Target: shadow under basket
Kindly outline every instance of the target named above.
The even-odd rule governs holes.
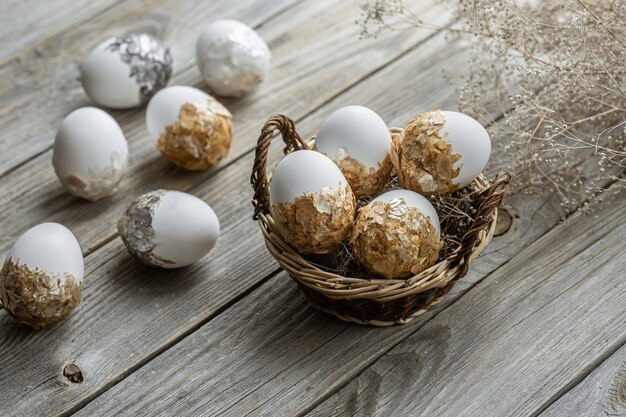
[[[274,115],[267,120],[258,140],[251,180],[254,191],[253,203],[255,210],[253,219],[258,220],[268,249],[281,266],[299,286],[308,302],[315,308],[335,316],[342,320],[366,325],[383,326],[406,323],[441,301],[443,297],[453,286],[455,282],[465,276],[473,259],[479,255],[493,237],[499,206],[510,178],[506,172],[499,173],[492,185],[481,175],[465,188],[466,204],[468,195],[472,209],[466,224],[461,230],[457,227],[447,227],[442,221],[442,229],[447,250],[442,252],[438,263],[414,276],[404,279],[367,278],[367,272],[362,272],[356,276],[344,276],[300,254],[279,235],[269,209],[269,179],[267,175],[267,161],[269,148],[273,138],[280,133],[285,144],[284,153],[311,148],[298,135],[292,120],[282,115]],[[400,130],[392,127],[391,134],[398,134]]]

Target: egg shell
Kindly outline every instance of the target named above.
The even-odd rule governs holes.
[[[300,150],[288,154],[281,160],[275,169],[270,184],[270,211],[279,234],[300,253],[307,254],[329,253],[337,249],[347,237],[353,225],[356,202],[353,192],[339,169],[330,159],[318,152],[307,150]]]
[[[43,223],[28,230],[14,243],[0,272],[0,299],[5,310],[19,322],[26,324],[35,329],[43,328],[67,317],[82,300],[80,287],[84,274],[84,266],[82,252],[74,235],[65,227],[56,223]]]
[[[369,168],[377,168],[389,154],[391,142],[391,135],[387,126],[381,117],[375,112],[364,106],[352,105],[338,109],[328,117],[320,129],[316,139],[316,146],[319,151],[331,157],[339,152],[340,148],[344,148],[350,156]]]
[[[67,273],[72,274],[78,284],[82,282],[84,275],[84,263],[81,249],[77,240],[70,230],[58,223],[49,222],[40,224],[29,229],[15,242],[8,255],[19,265],[25,265],[33,270],[37,269],[51,276],[62,276]]]
[[[460,167],[460,172],[453,182],[461,187],[467,186],[483,171],[487,164],[491,153],[491,141],[487,131],[477,120],[465,114],[453,111],[443,111],[446,121],[440,132],[445,139],[452,147],[452,152],[461,155],[461,159],[454,163],[454,168]]]
[[[440,223],[438,215],[435,209],[428,199],[418,193],[408,190],[399,189],[395,190],[389,191],[372,200],[368,205],[371,206],[374,201],[383,201],[388,202],[395,199],[400,199],[404,200],[406,204],[419,210],[425,216],[429,217],[439,235],[441,232]]]
[[[204,201],[192,195],[177,191],[157,190],[141,196],[133,202],[118,224],[118,229],[123,240],[130,252],[144,263],[168,269],[183,267],[197,262],[210,252],[217,242],[220,231],[219,221],[213,209]],[[134,206],[136,210],[130,210]]]
[[[72,194],[94,201],[102,198],[116,191],[118,185],[126,169],[128,156],[128,145],[121,128],[111,116],[102,110],[91,107],[85,107],[76,110],[71,113],[63,120],[55,138],[52,162],[56,173],[64,187]]]
[[[155,94],[150,101],[147,107],[146,114],[146,121],[149,133],[154,140],[158,140],[159,136],[164,132],[166,126],[175,123],[178,118],[181,106],[186,103],[201,103],[212,97],[205,92],[191,86],[172,86],[164,89]]]
[[[390,279],[402,279],[419,273],[435,264],[438,259],[442,244],[438,217],[433,207],[422,195],[406,190],[395,190],[384,194],[371,201],[368,205],[360,209],[349,241],[353,255],[364,269],[374,275]]]
[[[299,150],[288,154],[281,160],[274,170],[270,185],[270,204],[294,202],[296,198],[306,194],[317,193],[328,187],[346,186],[347,182],[339,168],[326,156],[318,152],[310,150]]]
[[[212,91],[219,95],[226,96],[238,97],[255,89],[267,75],[270,67],[271,53],[269,48],[263,39],[249,26],[239,21],[226,19],[214,22],[207,26],[199,36],[196,46],[196,57],[201,74]]]
[[[144,103],[157,91],[167,85],[172,72],[172,59],[169,50],[162,45],[161,41],[147,34],[131,34],[126,36],[110,38],[97,45],[85,58],[81,66],[81,82],[88,96],[97,103],[103,106],[116,109],[123,109],[137,107]]]

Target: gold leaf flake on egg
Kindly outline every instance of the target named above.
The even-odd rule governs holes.
[[[384,187],[390,176],[393,167],[389,153],[378,167],[379,168],[367,167],[359,161],[351,157],[347,152],[345,148],[340,147],[335,155],[327,155],[340,169],[344,175],[354,194],[357,199],[361,197],[379,194]]]
[[[394,199],[388,202],[382,201],[376,201],[360,209],[349,242],[352,248],[352,253],[365,269],[371,273],[386,278],[404,278],[417,274],[433,265],[437,262],[443,244],[431,220],[414,207],[407,205],[403,199]]]
[[[306,254],[331,252],[338,248],[347,237],[353,225],[356,203],[354,195],[348,185],[339,185],[335,187],[326,187],[317,193],[310,193],[297,197],[293,203],[279,203],[271,205],[270,210],[280,235],[301,253]]]
[[[187,103],[182,105],[176,122],[165,127],[165,131],[160,136],[157,143],[158,150],[171,162],[188,170],[204,170],[216,164],[228,154],[232,140],[232,114],[220,103],[215,99],[211,97],[199,104]]]
[[[445,114],[440,110],[424,113],[412,119],[399,135],[392,136],[391,158],[401,184],[408,189],[423,194],[444,194],[454,191],[459,188],[453,181],[459,174],[461,167],[454,167],[455,163],[461,159],[461,155],[452,153],[452,147],[440,133],[446,121]]]
[[[10,256],[6,261],[0,273],[0,299],[6,311],[22,323],[26,324],[35,329],[39,329],[63,319],[77,306],[81,303],[82,299],[79,285],[72,274],[55,275],[51,276],[37,269],[33,270],[24,265],[15,263]]]

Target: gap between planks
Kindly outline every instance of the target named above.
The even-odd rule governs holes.
[[[602,363],[567,393],[540,414],[541,417],[560,417],[600,415],[611,416],[626,416],[626,344],[623,344],[616,352]]]
[[[626,334],[620,334],[617,338],[613,339],[608,345],[604,347],[604,350],[594,357],[576,374],[559,389],[556,394],[546,399],[546,401],[535,409],[529,412],[527,410],[523,412],[523,415],[537,415],[543,410],[544,410],[565,394],[572,388],[596,369],[607,358],[614,354],[623,345],[626,338]],[[605,235],[596,233],[598,235],[591,242],[587,241],[584,248],[577,248],[580,249],[572,253],[568,253],[565,259],[559,259],[559,265],[564,265],[575,259],[577,257],[584,252],[589,252],[593,247],[601,244],[605,237]],[[582,282],[572,279],[574,282],[571,286],[566,288],[554,297],[551,298],[538,309],[525,317],[520,319],[519,323],[515,324],[510,327],[512,330],[518,324],[525,321],[528,316],[529,317],[550,304],[557,298],[563,294],[567,293],[580,286]],[[341,389],[332,395],[326,397],[323,401],[317,402],[315,406],[300,414],[300,416],[314,410],[321,405],[327,400],[339,393]],[[597,270],[604,268],[604,264],[603,264],[596,267],[593,271],[589,271],[586,274],[587,278],[584,278],[583,281],[592,280]],[[365,389],[362,385],[357,376],[357,378],[352,379],[349,383],[344,385],[342,389],[349,385],[356,389],[356,386]],[[393,370],[387,367],[385,374],[381,374],[381,370],[386,370],[384,365],[383,369],[379,369],[375,372],[379,379],[384,379],[384,376]],[[331,410],[338,411],[331,406],[321,409],[321,415],[331,412]],[[344,395],[344,398],[339,397],[335,398],[335,404],[340,403],[345,403],[347,400]],[[554,227],[560,230],[565,227],[574,228],[566,223],[562,223],[561,225]],[[364,379],[363,383],[366,384],[374,378],[376,377],[371,375],[369,377]],[[512,415],[521,415],[522,411],[518,409],[512,412]],[[618,210],[613,209],[613,215],[616,216],[620,215]],[[408,338],[397,345],[409,343]],[[616,263],[620,256],[614,256],[614,260]],[[520,403],[515,403],[510,405],[520,407]],[[458,304],[459,300],[463,300],[463,296],[460,299],[455,301],[454,304]],[[343,409],[341,413],[346,413],[348,409]],[[373,364],[364,369],[368,371]],[[596,223],[601,223],[601,221],[592,220]],[[416,346],[415,349],[421,349],[421,346]],[[577,219],[580,219],[580,214],[577,214]],[[461,333],[461,329],[457,329],[457,332]],[[357,411],[363,412],[361,407]],[[386,356],[387,357],[391,354],[391,350]],[[350,412],[355,413],[352,408]],[[465,350],[472,350],[469,347]],[[447,352],[445,358],[447,359],[448,355]],[[587,219],[587,224],[591,221]],[[613,223],[618,223],[616,226],[620,223],[613,221]],[[616,239],[615,234],[612,239]],[[532,249],[528,248],[524,252]],[[483,282],[488,282],[487,280],[483,280]],[[425,340],[428,340],[425,334]],[[461,412],[459,409],[455,412]],[[579,240],[584,238],[578,237]],[[612,230],[607,234],[611,234]],[[436,345],[433,349],[437,349]],[[362,371],[359,375],[363,375]],[[430,410],[430,412],[434,412],[434,410]],[[431,323],[434,320],[430,319]],[[465,359],[468,360],[466,356],[465,354]],[[359,388],[359,393],[362,393]],[[386,403],[389,403],[389,398]],[[435,386],[433,390],[437,389]],[[544,245],[547,242],[543,242]],[[596,248],[597,251],[600,248]],[[396,347],[394,350],[398,350]],[[320,410],[317,410],[318,414]],[[391,410],[387,410],[388,413]],[[398,412],[397,408],[395,411]]]
[[[11,61],[34,51],[44,43],[52,38],[57,37],[89,21],[98,15],[106,12],[122,3],[131,0],[116,0],[100,8],[95,8],[89,13],[84,16],[81,16],[80,20],[68,19],[67,25],[54,28],[49,32],[43,32],[36,38],[21,46],[19,49],[13,50],[0,59],[0,67]],[[60,5],[66,8],[77,8],[86,6],[76,1],[71,1],[66,5]],[[56,8],[60,6],[54,2],[49,2],[46,7],[52,6]],[[13,23],[22,23],[17,18],[10,21]],[[32,25],[28,25],[25,31],[32,31]],[[41,3],[31,5],[36,8],[41,6]],[[99,3],[87,0],[85,3]],[[37,30],[43,25],[37,24]],[[7,42],[4,38],[1,42]],[[0,46],[4,49],[6,45]],[[106,3],[101,1],[100,3]]]
[[[172,352],[167,352],[167,357],[156,359],[165,361],[167,364],[159,363],[152,364],[153,370],[158,370],[162,373],[154,376],[161,377],[160,381],[152,382],[163,388],[163,393],[168,395],[177,397],[182,394],[168,390],[168,385],[171,389],[172,386],[178,387],[178,379],[184,378],[183,386],[180,387],[183,391],[182,395],[185,395],[185,391],[190,394],[189,390],[202,397],[202,393],[207,390],[207,386],[202,386],[202,378],[198,382],[198,386],[191,387],[186,383],[196,378],[189,379],[184,375],[187,373],[189,377],[197,375],[196,373],[201,374],[205,370],[210,373],[203,381],[215,381],[211,375],[221,375],[220,370],[226,366],[224,378],[228,378],[228,382],[234,386],[240,382],[244,385],[246,385],[247,378],[252,377],[254,380],[254,376],[243,375],[239,377],[241,381],[236,379],[233,381],[229,380],[239,373],[238,369],[233,369],[233,365],[238,365],[239,362],[232,362],[231,360],[222,366],[217,363],[222,362],[221,355],[228,356],[229,346],[233,345],[233,341],[222,340],[219,334],[213,336],[215,340],[211,340],[208,335],[213,335],[213,331],[218,332],[222,329],[227,334],[231,335],[237,332],[237,328],[231,325],[233,317],[241,317],[242,314],[247,317],[245,311],[258,311],[253,308],[253,303],[248,307],[240,303],[241,305],[234,306],[231,311],[225,312],[225,316],[220,318],[220,323],[212,323],[202,331],[204,334],[198,333],[194,338],[190,339],[186,346],[180,345],[176,346]],[[261,320],[264,322],[268,314],[266,310],[273,311],[282,309],[270,306],[271,302],[267,301],[273,299],[273,295],[284,293],[285,288],[289,288],[290,294],[282,298],[278,301],[285,301],[283,298],[289,299],[291,304],[287,305],[280,304],[287,310],[284,314],[292,315],[290,320],[287,320],[286,317],[276,317],[276,320],[286,319],[285,325],[289,330],[283,330],[289,333],[295,333],[300,338],[297,326],[307,326],[313,322],[322,321],[320,325],[323,327],[325,323],[332,324],[334,335],[331,339],[325,341],[321,346],[313,347],[313,352],[321,349],[332,340],[340,335],[349,328],[351,333],[357,332],[364,327],[347,325],[343,326],[337,325],[336,320],[320,313],[315,313],[311,312],[309,307],[304,306],[299,301],[293,301],[292,295],[300,296],[296,293],[295,286],[290,282],[280,282],[279,286],[275,281],[275,287],[266,285],[255,294],[253,298],[254,304],[258,304],[259,316],[257,320]],[[136,393],[134,399],[138,401],[134,403],[135,408],[140,406],[143,398],[141,388],[136,384],[141,384],[141,381],[145,381],[146,376],[152,374],[149,369],[143,369],[138,373],[133,375],[131,379],[123,381],[124,384],[128,384],[114,392],[107,393],[110,399],[109,401],[103,399],[100,403],[95,403],[84,413],[79,413],[79,415],[89,415],[89,412],[95,409],[100,409],[100,406],[104,406],[104,410],[108,410],[109,413],[113,412],[113,409],[117,408],[112,400],[111,395],[115,398],[119,399],[120,390],[129,393],[127,399],[124,395],[125,400],[132,400],[131,393]],[[581,253],[602,240],[608,227],[605,221],[600,221],[592,220],[588,218],[585,222],[591,224],[590,228],[592,240],[584,241],[587,235],[582,235],[578,237],[579,242],[581,240],[587,249],[583,249],[576,251],[568,252],[564,255],[559,255],[559,266],[567,263],[576,257],[576,253]],[[275,347],[271,345],[275,337],[271,335],[266,336],[273,338],[268,342],[261,334],[261,339],[256,343],[263,342],[258,346],[261,351],[253,350],[248,350],[244,345],[242,353],[245,353],[243,361],[254,360],[258,356],[263,357],[263,351],[272,351]],[[254,339],[254,336],[250,336],[251,332],[254,334],[255,322],[246,324],[241,330],[244,335],[247,327],[251,328],[247,336],[238,335],[233,346],[238,346],[251,343],[250,339]],[[194,366],[193,362],[199,357],[207,358],[219,353],[214,347],[218,340],[220,341],[217,346],[224,351],[218,356],[210,360],[209,363],[215,362],[214,369],[205,368],[207,360],[201,360],[201,362]],[[271,376],[271,380],[281,380],[281,375],[289,369],[300,369],[300,360],[307,358],[313,353],[309,352],[298,361],[290,364],[286,369],[275,375]],[[530,253],[535,253],[540,246],[535,247],[529,246],[519,253],[514,261],[519,263],[522,258]],[[282,380],[287,380],[289,387],[293,387],[303,393],[305,387],[298,387],[297,380],[292,381],[288,378],[283,377]],[[502,271],[496,270],[490,274],[488,279],[485,285],[492,285],[498,274],[502,274]],[[566,224],[560,224],[558,233],[563,234],[564,230],[569,231],[573,226]],[[284,398],[280,402],[283,407],[285,407],[285,398],[290,398],[288,393],[281,394],[277,391],[276,395],[280,395]],[[213,391],[216,387],[214,382],[207,382],[211,395],[216,395]],[[282,336],[277,341],[280,347],[291,342],[286,340]],[[239,407],[240,411],[257,402],[253,400],[248,404],[244,404]],[[558,297],[544,291],[544,296],[548,296],[551,300]],[[238,402],[254,393],[254,390],[243,397],[236,397]],[[213,409],[212,412],[224,412],[232,407],[222,408],[218,410]],[[299,342],[307,346],[307,341],[308,335],[304,334],[305,339]],[[318,380],[316,386],[324,385],[325,379]],[[198,406],[192,399],[190,406],[195,405],[195,407],[202,407],[202,403]],[[260,368],[254,372],[265,373],[265,368]],[[453,306],[455,307],[459,304],[458,300],[446,308]],[[265,388],[265,385],[269,385],[269,381],[265,381],[265,384],[256,388]],[[141,391],[137,392],[131,389],[134,385]],[[409,332],[412,333],[419,331],[419,329],[410,329]],[[344,347],[351,350],[356,347],[351,345]],[[286,280],[286,274],[283,273],[280,279]],[[166,407],[166,404],[159,404],[154,407]],[[472,289],[472,295],[476,298],[476,290]],[[398,327],[394,330],[400,331],[407,328]],[[293,329],[289,329],[290,323],[297,327]],[[129,408],[122,410],[127,413],[132,412]],[[545,244],[547,237],[544,235],[542,244]],[[521,303],[515,302],[511,306],[517,306]],[[179,361],[175,358],[180,358],[182,363],[175,365]],[[238,341],[241,336],[243,340],[240,345]],[[296,312],[292,311],[294,306],[297,306]],[[205,341],[210,342],[204,348]],[[277,361],[280,357],[275,357],[273,361]],[[559,294],[567,292],[567,288],[565,291],[560,291]],[[358,366],[361,366],[362,361],[358,361]],[[219,387],[224,387],[224,380]],[[194,409],[188,409],[189,412],[193,413]],[[311,331],[317,332],[315,326]],[[577,284],[569,287],[570,289],[577,286]],[[511,328],[515,328],[516,324],[512,324]],[[307,368],[306,364],[302,364],[302,367]],[[556,285],[553,279],[551,285]],[[336,345],[331,351],[335,352]],[[550,304],[549,300],[543,304]],[[265,400],[266,396],[259,397]],[[145,389],[150,391],[150,386]],[[515,283],[511,282],[511,285],[515,286]],[[367,363],[364,367],[370,367]],[[123,412],[118,409],[115,412]],[[531,285],[530,290],[534,291]],[[283,355],[277,352],[276,355]],[[171,376],[172,380],[167,381]],[[144,401],[151,401],[149,398]],[[211,326],[216,328],[211,330]],[[535,269],[540,267],[536,265]],[[223,395],[229,395],[229,392]],[[330,352],[326,352],[327,356]],[[347,368],[351,369],[351,365]],[[164,371],[166,375],[162,375]],[[118,400],[117,404],[121,404]],[[179,355],[184,354],[184,357]],[[612,217],[606,216],[610,219]],[[520,322],[524,320],[523,317]],[[338,333],[334,331],[337,329]],[[161,411],[165,412],[162,408]],[[542,302],[545,300],[539,300]],[[201,349],[199,346],[203,346]],[[143,371],[143,377],[141,373]],[[228,388],[224,388],[226,391]],[[181,404],[179,407],[183,407]],[[304,317],[299,317],[301,315]]]
[[[122,381],[127,377],[158,357],[173,346],[193,334],[200,328],[240,301],[253,291],[268,281],[282,271],[282,268],[277,268],[247,289],[241,294],[229,301],[205,319],[200,321],[170,342],[130,368],[123,374],[102,388],[102,390],[96,391],[82,402],[60,415],[67,416],[74,414],[82,409],[89,403]],[[353,84],[348,85],[344,88],[340,90],[334,95],[293,121],[297,123],[307,118],[346,92],[365,80],[414,51],[440,33],[434,31],[417,44],[386,63],[385,66],[379,67],[360,78]],[[240,155],[222,165],[215,171],[211,173],[210,178],[254,152],[254,147],[244,152]],[[98,250],[116,238],[118,234],[112,234],[90,251],[85,253],[85,256],[93,255]],[[201,186],[200,184],[190,188],[188,192],[193,193],[194,189]],[[497,121],[503,116],[498,116]]]

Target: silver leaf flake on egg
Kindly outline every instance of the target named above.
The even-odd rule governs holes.
[[[129,75],[134,78],[140,86],[141,101],[146,102],[157,91],[166,86],[172,74],[172,58],[169,49],[165,48],[159,40],[147,34],[132,34],[124,37],[117,37],[108,47],[109,51],[118,52],[123,62],[129,65],[130,69]]]
[[[163,156],[171,162],[188,170],[204,170],[216,164],[228,154],[232,140],[232,114],[224,106],[211,96],[207,96],[206,100],[196,103],[186,103],[181,106],[177,120],[172,124],[165,126],[165,130],[160,136],[157,142],[157,147]]]
[[[118,232],[129,252],[146,265],[170,269],[188,266],[206,256],[215,245],[219,236],[219,221],[213,209],[204,201],[192,195],[178,191],[156,190],[140,196],[132,202],[118,222]]]
[[[390,279],[400,279],[417,274],[431,266],[437,261],[443,244],[439,236],[437,229],[429,217],[425,216],[420,210],[408,204],[401,198],[394,198],[388,201],[382,201],[374,200],[368,205],[360,209],[349,241],[352,248],[352,252],[355,257],[366,270],[375,275]]]
[[[196,57],[200,72],[211,90],[218,95],[224,96],[239,97],[255,89],[269,73],[271,54],[270,49],[257,32],[242,22],[227,19],[214,22],[207,26],[199,36],[196,47]]]
[[[156,38],[147,34],[133,34],[107,39],[95,46],[87,55],[80,66],[81,76],[81,82],[88,96],[95,102],[102,106],[118,109],[124,109],[137,107],[143,104],[159,90],[165,87],[172,75],[172,57],[168,49]]]
[[[152,224],[155,211],[166,192],[165,190],[158,190],[142,195],[132,202],[118,222],[118,231],[128,251],[139,260],[143,263],[150,266],[161,266],[174,264],[173,261],[161,258],[152,253],[155,244],[154,240],[155,234]]]
[[[324,253],[333,252],[342,241],[346,239],[352,227],[356,204],[354,196],[347,184],[340,184],[335,187],[325,187],[318,192],[305,194],[298,197],[291,203],[276,203],[271,205],[271,213],[280,234],[284,237],[286,241],[303,253]]]

